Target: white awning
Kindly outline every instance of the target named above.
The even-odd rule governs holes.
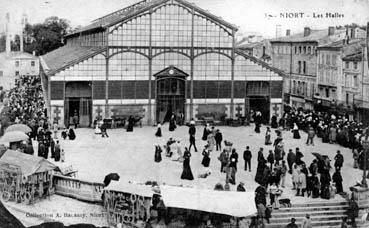
[[[246,217],[254,214],[258,212],[257,211],[254,201],[255,193],[253,192],[242,192],[222,191],[218,191],[202,189],[189,188],[166,186],[161,185],[160,188],[163,201],[166,207],[179,208],[215,213],[228,215],[236,217]]]

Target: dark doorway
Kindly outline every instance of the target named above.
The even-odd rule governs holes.
[[[66,84],[65,111],[65,125],[68,126],[73,123],[73,116],[77,115],[79,122],[79,127],[87,127],[91,126],[92,120],[92,90],[90,82],[68,82]]]
[[[157,77],[156,78],[157,108],[156,113],[158,122],[167,122],[171,117],[174,114],[177,118],[182,115],[184,118],[185,110],[185,101],[186,93],[185,95],[186,78],[187,74],[180,70],[174,67],[169,67],[153,76]]]
[[[262,113],[262,120],[263,124],[265,124],[269,123],[270,113],[270,106],[269,97],[267,96],[251,96],[253,97],[249,97],[249,110],[253,110],[254,112],[259,111]]]

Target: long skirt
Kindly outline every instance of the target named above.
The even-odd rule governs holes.
[[[299,133],[299,130],[293,130],[293,138],[296,139],[300,139],[301,137]]]
[[[271,139],[271,135],[266,135],[265,138],[265,145],[271,145],[272,144]]]
[[[204,167],[209,167],[210,161],[210,157],[206,156],[204,156],[201,163]]]
[[[185,161],[184,159],[183,167],[183,171],[181,177],[181,179],[192,180],[194,179],[190,166],[189,161],[187,158]]]
[[[236,179],[235,175],[236,173],[236,169],[233,167],[229,167],[229,183],[235,185],[236,183]]]

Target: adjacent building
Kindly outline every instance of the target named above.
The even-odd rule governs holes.
[[[264,118],[267,122],[272,114],[280,115],[282,111],[282,96],[283,72],[269,65],[264,62],[237,49],[235,39],[237,27],[184,0],[146,0],[97,19],[92,24],[66,36],[66,45],[41,57],[42,73],[42,81],[47,91],[46,98],[52,121],[68,125],[72,116],[77,113],[82,126],[89,126],[95,118],[116,118],[120,116],[134,115],[143,117],[144,122],[151,124],[167,120],[173,114],[184,114],[186,120],[197,120],[206,117],[217,119],[237,118],[245,115],[251,110],[260,110],[263,114]]]
[[[259,42],[241,44],[237,45],[237,48],[247,53],[248,54],[253,56],[269,64],[271,64],[272,63],[271,58],[271,45],[269,41],[270,40],[263,40]]]
[[[316,92],[318,67],[317,50],[318,46],[340,40],[345,39],[347,32],[345,28],[337,29],[334,26],[324,30],[312,30],[308,27],[305,27],[303,33],[287,36],[271,40],[272,50],[272,62],[273,66],[282,70],[286,73],[284,84],[285,96],[285,102],[296,107],[301,107],[309,109],[313,109],[314,105],[314,101],[313,99]],[[333,58],[330,56],[329,63],[333,62],[336,66],[337,62],[337,56]],[[325,84],[328,86],[333,83],[335,83],[330,81]],[[336,80],[332,75],[330,80]]]
[[[357,74],[353,77],[348,77],[344,75],[347,68],[342,59],[345,55],[355,53],[363,48],[360,46],[364,43],[364,39],[358,39],[354,37],[347,37],[344,39],[319,46],[317,49],[318,56],[317,61],[318,61],[317,82],[317,90],[314,98],[316,102],[316,108],[320,110],[339,109],[352,114],[354,111],[353,101],[355,90],[351,85],[355,85],[358,89],[359,78]],[[358,69],[357,64],[354,64],[357,71]]]
[[[6,19],[7,20],[6,27],[6,48],[5,52],[0,53],[0,90],[8,90],[14,87],[16,82],[20,76],[32,76],[39,75],[40,66],[38,57],[28,53],[23,52],[23,39],[21,39],[20,46],[20,51],[11,51],[11,44],[9,30],[9,14],[7,14]]]
[[[357,121],[361,121],[365,124],[369,124],[369,82],[367,53],[367,47],[364,46],[364,42],[361,42],[361,46],[355,52],[349,53],[343,56],[342,60],[343,64],[343,79],[344,83],[343,88],[343,94],[344,100],[343,104],[347,107],[355,111]]]

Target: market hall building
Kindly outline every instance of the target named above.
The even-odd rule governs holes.
[[[144,123],[152,124],[166,120],[171,113],[183,114],[186,121],[211,117],[215,119],[230,118],[237,119],[252,110],[260,110],[267,122],[272,114],[281,115],[282,109],[282,95],[283,79],[281,71],[237,49],[235,37],[237,27],[184,0],[146,0],[97,19],[87,26],[66,36],[66,45],[41,57],[42,79],[51,120],[68,126],[76,112],[79,117],[81,126],[90,126],[96,117],[115,118],[119,116],[136,115],[143,117]]]

